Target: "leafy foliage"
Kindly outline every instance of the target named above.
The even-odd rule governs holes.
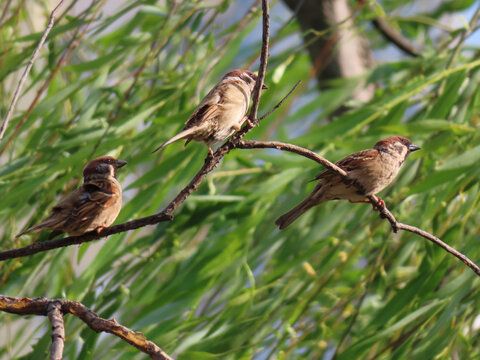
[[[96,242],[0,263],[1,293],[19,297],[64,297],[82,302],[105,318],[113,318],[145,336],[179,359],[309,358],[370,359],[479,358],[479,278],[454,258],[411,233],[396,233],[366,205],[332,201],[310,211],[282,233],[275,228],[273,220],[303,198],[314,186],[307,182],[322,170],[313,162],[292,154],[263,150],[234,150],[177,212],[174,221],[117,235]],[[260,9],[250,11],[236,2],[225,0],[214,6],[205,1],[129,1],[121,5],[95,1],[81,9],[67,4],[32,70],[24,95],[0,147],[1,247],[8,249],[47,239],[47,233],[15,239],[15,233],[45,217],[52,205],[79,184],[82,167],[93,157],[109,154],[128,161],[118,176],[124,187],[125,204],[116,223],[158,212],[185,186],[201,166],[207,150],[200,144],[172,145],[160,154],[150,152],[180,129],[203,94],[229,70],[256,63],[260,47]],[[474,259],[480,259],[479,170],[480,63],[476,55],[479,49],[460,45],[458,52],[448,45],[469,29],[433,31],[442,14],[467,9],[473,1],[450,1],[420,17],[401,18],[402,28],[412,40],[424,39],[421,59],[398,58],[379,64],[366,75],[366,81],[379,85],[373,100],[329,121],[325,120],[351,93],[359,79],[338,81],[330,90],[318,91],[310,73],[311,63],[299,36],[299,29],[280,2],[272,3],[272,45],[266,81],[270,88],[262,94],[260,113],[268,111],[300,78],[305,84],[291,99],[250,133],[247,138],[287,141],[317,151],[332,161],[374,144],[380,138],[394,134],[407,136],[424,149],[412,155],[395,183],[381,194],[398,220],[425,229]],[[20,72],[27,63],[50,11],[42,1],[42,16],[34,15],[23,1],[14,1],[0,28],[0,112],[5,114]],[[0,343],[0,357],[26,359],[47,357],[50,341],[47,320],[0,314],[0,332],[7,335]],[[113,336],[96,334],[75,317],[66,316],[66,359],[114,358],[133,359],[145,356]],[[367,24],[374,11],[363,7],[356,21],[377,48],[387,45]],[[386,13],[399,7],[415,5],[415,1],[386,0]]]

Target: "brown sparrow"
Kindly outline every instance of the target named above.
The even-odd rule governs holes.
[[[373,148],[354,153],[337,162],[338,166],[347,172],[351,181],[346,180],[334,171],[327,169],[320,173],[314,180],[319,181],[309,196],[293,209],[278,218],[275,223],[280,229],[284,229],[310,208],[329,200],[348,200],[352,202],[370,202],[365,196],[375,195],[391,183],[398,173],[409,153],[420,149],[420,147],[412,143],[409,139],[399,136],[391,136],[376,143]],[[384,206],[383,200],[379,200]]]
[[[252,93],[257,79],[257,75],[247,70],[236,69],[226,74],[222,79],[204,98],[187,121],[185,126],[181,132],[170,139],[152,152],[155,152],[180,139],[187,139],[185,146],[192,140],[203,142],[208,146],[210,154],[213,154],[211,146],[218,142],[223,141],[233,134],[235,130],[239,130],[247,118],[246,114],[248,110]],[[262,89],[267,89],[267,85],[263,85]]]
[[[66,197],[61,200],[52,208],[51,215],[38,224],[28,229],[17,235],[17,237],[30,232],[44,230],[53,230],[49,237],[51,239],[63,233],[67,233],[71,236],[78,236],[94,230],[98,231],[110,225],[114,222],[120,211],[122,204],[122,191],[121,186],[116,177],[118,168],[123,167],[127,162],[108,156],[102,156],[91,161],[83,170],[84,181],[83,185]]]

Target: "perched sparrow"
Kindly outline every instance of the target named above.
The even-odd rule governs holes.
[[[120,183],[116,179],[117,169],[126,165],[125,161],[115,159],[109,156],[103,156],[95,159],[88,164],[83,170],[84,184],[62,200],[52,208],[51,215],[44,220],[39,224],[32,227],[17,235],[17,237],[30,232],[44,230],[53,230],[49,238],[55,237],[65,232],[72,236],[77,236],[94,230],[98,231],[110,225],[114,222],[120,211],[122,204],[122,191]]]
[[[365,196],[375,195],[389,185],[396,176],[409,153],[421,149],[406,138],[398,136],[391,136],[376,143],[373,149],[364,150],[350,155],[335,164],[347,172],[352,181],[345,180],[337,173],[328,169],[320,173],[314,180],[319,180],[311,194],[297,206],[277,219],[275,223],[280,229],[284,229],[310,208],[329,200],[339,200],[344,199],[353,202],[370,202]],[[364,191],[359,190],[358,186],[362,187]]]
[[[218,142],[223,141],[233,134],[235,130],[239,130],[244,122],[247,118],[246,114],[249,107],[251,95],[257,79],[257,75],[247,70],[233,70],[225,75],[221,81],[204,97],[200,104],[189,118],[183,130],[160,146],[154,152],[165,147],[170,144],[181,139],[187,139],[185,146],[192,140],[203,142],[208,146],[210,154],[213,154],[211,146]],[[262,89],[267,89],[267,85],[263,85]]]

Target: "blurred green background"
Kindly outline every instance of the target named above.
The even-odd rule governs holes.
[[[322,170],[318,164],[294,154],[270,150],[233,150],[176,213],[174,221],[116,235],[101,240],[0,263],[0,294],[18,297],[63,297],[82,302],[103,317],[112,319],[144,335],[177,359],[480,359],[480,282],[473,272],[456,259],[413,233],[396,233],[365,204],[330,202],[311,210],[281,233],[273,221],[306,196],[315,184],[307,182]],[[11,249],[47,239],[47,233],[15,239],[15,234],[45,217],[57,200],[80,184],[82,167],[93,157],[109,154],[129,162],[118,174],[124,189],[124,205],[116,224],[158,212],[188,183],[201,166],[208,150],[201,144],[173,144],[160,154],[150,152],[181,129],[200,99],[227,72],[237,67],[257,70],[261,43],[261,8],[258,1],[66,1],[32,71],[0,148],[0,249]],[[270,89],[262,94],[259,115],[267,112],[300,80],[304,81],[287,103],[247,135],[246,139],[286,141],[313,150],[334,162],[389,135],[404,135],[423,148],[411,155],[396,181],[380,194],[398,220],[430,232],[480,263],[479,160],[480,59],[477,23],[468,24],[478,11],[476,1],[442,1],[387,0],[360,5],[352,0],[350,20],[331,25],[322,32],[302,29],[296,15],[282,1],[271,1],[271,52],[265,81]],[[0,5],[0,115],[3,120],[18,80],[43,32],[55,2],[11,0]],[[334,38],[337,30],[346,29],[365,40],[365,48],[374,60],[361,75],[322,82],[301,35]],[[46,318],[0,314],[0,359],[48,359],[50,326]],[[96,334],[77,318],[67,315],[65,359],[142,359],[147,356],[110,334]],[[404,56],[370,24],[377,17],[384,17],[392,27],[420,49],[419,57]],[[371,89],[369,100],[361,101],[354,96],[359,87]],[[334,45],[326,53],[334,54],[340,46]]]

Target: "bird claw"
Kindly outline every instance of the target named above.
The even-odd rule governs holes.
[[[99,233],[101,232],[108,227],[103,226],[100,226],[98,227],[94,230],[97,234],[101,234]]]
[[[254,125],[251,120],[247,117],[245,121],[248,127],[253,128],[254,126]]]
[[[380,202],[380,207],[377,206],[377,204],[371,203],[374,211],[380,211],[384,209],[386,205],[383,199],[379,197],[377,197],[379,204]],[[385,218],[385,215],[381,214],[381,217]]]

